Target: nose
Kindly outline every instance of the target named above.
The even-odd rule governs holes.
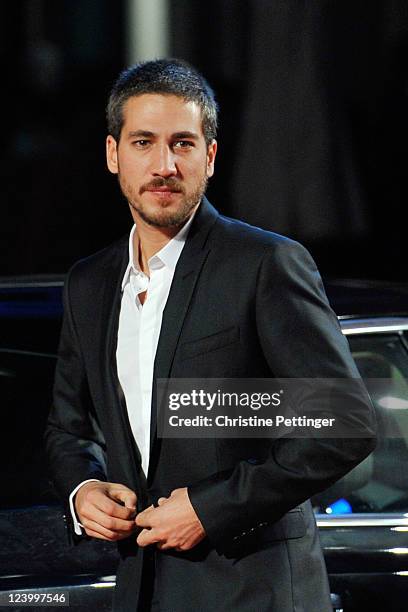
[[[153,159],[152,168],[152,174],[155,176],[159,176],[166,177],[173,176],[177,174],[177,170],[174,152],[172,150],[168,145],[163,144],[156,147],[155,154]]]

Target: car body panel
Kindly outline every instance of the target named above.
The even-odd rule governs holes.
[[[5,455],[3,477],[7,491],[0,500],[0,591],[3,595],[32,589],[38,592],[56,593],[69,590],[71,605],[82,611],[96,605],[99,610],[110,610],[118,560],[115,544],[90,538],[75,546],[69,544],[61,506],[47,476],[45,461],[42,455],[40,430],[51,402],[51,392],[62,312],[62,277],[31,277],[24,279],[0,279],[0,391],[8,399],[9,414],[5,418],[7,433],[3,434],[3,447],[10,443]],[[353,473],[313,500],[331,585],[333,609],[349,611],[394,611],[405,610],[408,574],[408,500],[400,481],[408,471],[408,451],[406,466],[403,441],[380,443],[380,451]],[[355,356],[357,365],[378,365],[384,357],[394,374],[401,369],[402,379],[397,380],[401,387],[408,376],[408,355],[406,335],[408,331],[408,287],[400,284],[357,281],[334,281],[326,283],[326,290]],[[388,464],[383,461],[395,450],[397,454],[395,461],[401,472],[396,483],[387,482]],[[337,498],[345,499],[352,512],[335,514]],[[20,436],[26,441],[17,451],[13,440]],[[398,423],[405,427],[400,415],[408,415],[408,409],[398,413]],[[380,483],[377,463],[386,472]],[[25,391],[33,401],[23,402]],[[381,492],[382,498],[376,501],[376,490]]]

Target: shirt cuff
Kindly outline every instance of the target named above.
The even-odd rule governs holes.
[[[84,527],[77,519],[74,507],[74,497],[77,492],[85,483],[94,481],[95,482],[101,482],[96,479],[87,479],[89,480],[82,481],[71,493],[69,497],[69,504],[71,515],[73,520],[74,532],[78,535],[82,535]]]

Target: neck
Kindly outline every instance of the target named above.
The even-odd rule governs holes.
[[[141,219],[135,219],[136,225],[136,230],[133,237],[134,254],[138,256],[139,268],[145,273],[149,275],[148,260],[158,252],[177,234],[188,219],[178,226],[162,227],[151,226]]]

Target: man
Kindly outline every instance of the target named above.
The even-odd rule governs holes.
[[[74,266],[67,278],[64,295],[65,311],[54,390],[54,403],[45,437],[51,466],[61,496],[70,507],[76,540],[84,535],[118,542],[120,556],[114,610],[207,611],[293,611],[321,612],[330,610],[328,585],[309,497],[337,480],[372,451],[373,416],[365,394],[355,400],[363,406],[358,416],[368,435],[363,439],[180,439],[158,438],[156,430],[156,379],[169,378],[354,378],[358,375],[335,316],[328,305],[317,270],[305,249],[291,240],[220,216],[204,197],[207,180],[213,175],[216,152],[217,107],[211,90],[201,75],[181,61],[161,60],[140,64],[122,73],[112,91],[108,106],[107,162],[129,204],[134,223],[130,236]]]

